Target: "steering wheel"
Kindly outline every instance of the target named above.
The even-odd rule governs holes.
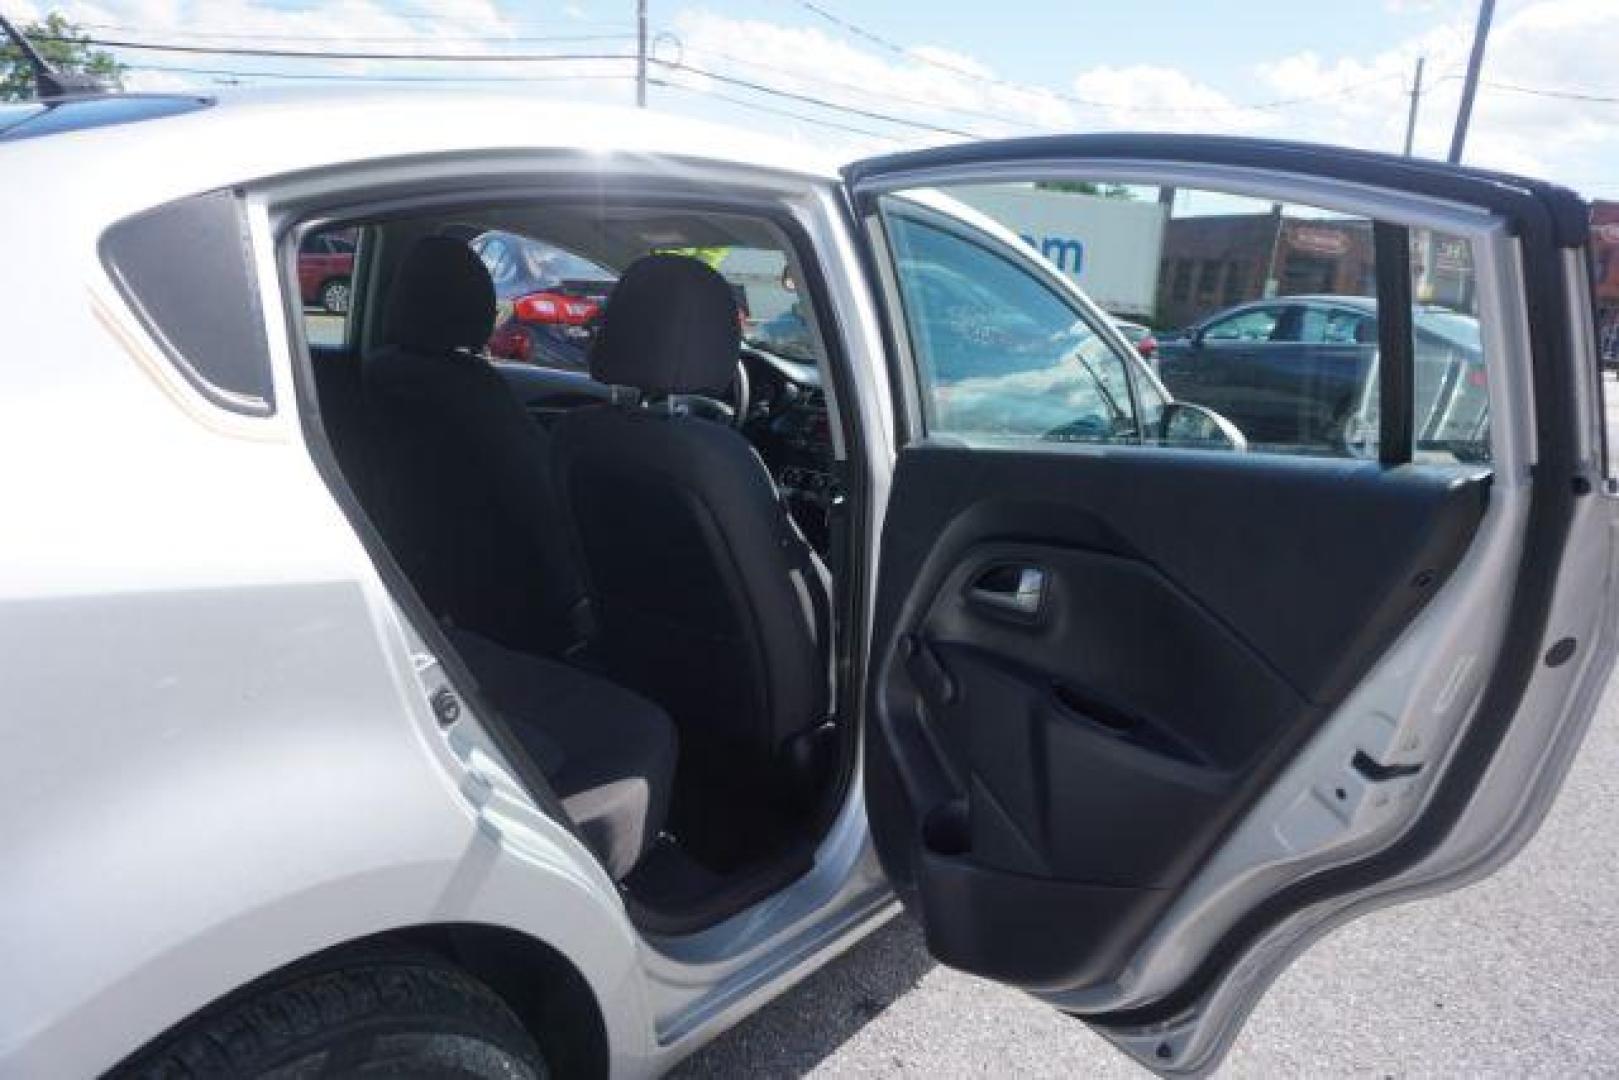
[[[751,393],[750,380],[744,363],[739,359],[732,381],[726,389],[730,398],[729,402],[704,395],[694,394],[672,395],[676,407],[686,414],[700,417],[740,429],[748,417]]]

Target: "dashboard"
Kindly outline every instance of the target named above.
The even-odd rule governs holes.
[[[827,547],[831,516],[843,494],[833,467],[835,456],[829,412],[819,369],[814,363],[795,361],[744,346],[742,360],[749,382],[748,412],[741,429],[763,458],[792,514],[811,544],[824,554]]]

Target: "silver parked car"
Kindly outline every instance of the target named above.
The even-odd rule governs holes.
[[[552,105],[522,96],[294,93],[220,98],[85,96],[0,113],[0,236],[29,258],[0,261],[0,320],[14,341],[0,375],[3,762],[0,766],[0,1075],[296,1076],[371,1071],[501,1077],[659,1074],[906,906],[941,962],[1023,989],[1090,1024],[1147,1068],[1171,1075],[1211,1069],[1278,972],[1329,929],[1384,904],[1457,887],[1503,865],[1533,832],[1558,789],[1614,661],[1614,499],[1607,484],[1581,202],[1543,183],[1320,147],[1183,136],[1086,136],[971,143],[825,168],[792,147],[651,112]],[[1410,342],[1384,337],[1377,460],[1246,451],[1240,424],[1171,397],[1104,313],[1012,233],[948,197],[952,185],[1056,177],[1213,188],[1377,218],[1389,259],[1409,258],[1405,228],[1443,229],[1471,246],[1489,398],[1488,452],[1453,461],[1413,450]],[[617,277],[585,373],[491,360],[495,290],[467,239],[494,230],[546,242]],[[359,238],[346,311],[305,316],[296,275],[302,241],[332,229]]]

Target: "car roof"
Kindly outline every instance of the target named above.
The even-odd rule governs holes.
[[[113,136],[121,132],[120,122],[156,119],[183,120],[189,133],[208,133],[239,141],[282,128],[289,119],[306,123],[309,140],[323,145],[322,133],[336,130],[344,140],[370,145],[386,134],[395,142],[414,130],[417,143],[439,143],[447,133],[468,126],[481,133],[516,127],[525,146],[631,150],[672,146],[686,146],[693,156],[834,176],[841,164],[813,146],[654,109],[563,100],[508,90],[391,87],[247,88],[212,89],[208,95],[164,94],[111,94],[42,104],[48,114],[88,114],[81,123],[62,123],[58,131]],[[514,136],[506,135],[490,145],[511,145]],[[112,114],[109,120],[87,118],[100,113]],[[529,125],[528,117],[543,118],[544,123]]]
[[[36,206],[72,191],[80,214],[118,216],[189,193],[351,163],[457,152],[562,150],[702,161],[826,181],[836,180],[840,163],[811,146],[650,109],[560,101],[514,91],[366,87],[362,88],[223,88],[213,94],[214,104],[161,116],[66,129],[47,136],[0,141],[0,171],[11,192],[26,193]],[[119,176],[118,185],[103,182],[109,173]]]
[[[1341,294],[1289,294],[1254,302],[1277,303],[1298,303],[1352,307],[1360,310],[1376,311],[1376,297]]]

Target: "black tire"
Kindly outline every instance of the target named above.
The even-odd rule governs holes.
[[[340,315],[348,313],[352,289],[350,280],[346,278],[336,278],[323,283],[319,293],[320,306],[329,313]]]
[[[145,1080],[254,1077],[275,1080],[320,1076],[452,1077],[467,1080],[544,1080],[549,1075],[543,1055],[507,1005],[486,986],[457,969],[431,958],[415,957],[374,960],[293,976],[189,1021],[177,1032],[111,1075]]]

